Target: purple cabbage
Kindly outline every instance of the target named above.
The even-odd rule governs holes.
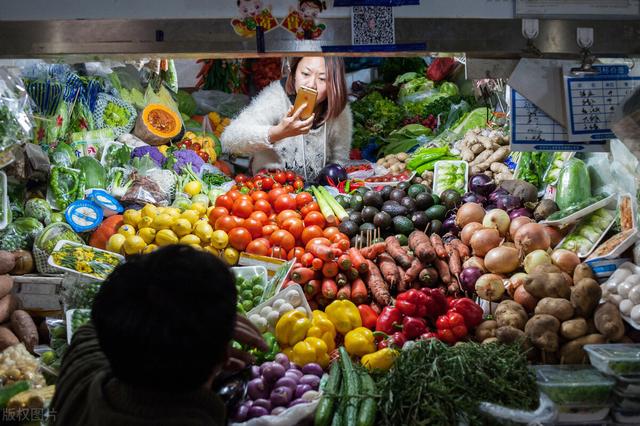
[[[166,163],[167,159],[159,150],[156,146],[142,146],[136,148],[132,150],[131,155],[131,159],[140,158],[145,157],[143,156],[148,155],[158,167],[162,167]]]
[[[484,174],[477,174],[472,176],[469,180],[469,190],[482,196],[486,196],[496,189],[496,184],[491,178]]]

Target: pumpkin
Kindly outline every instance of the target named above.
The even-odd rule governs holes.
[[[105,250],[108,241],[111,236],[116,233],[119,227],[123,225],[123,215],[112,215],[114,216],[107,217],[101,224],[92,234],[88,243],[93,247],[100,249]]]
[[[151,145],[162,145],[179,135],[182,130],[182,121],[178,114],[173,110],[161,104],[148,104],[138,116],[136,124],[133,133],[137,137]]]

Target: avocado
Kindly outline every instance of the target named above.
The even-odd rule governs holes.
[[[350,201],[348,196],[344,195],[341,194],[335,197],[335,198],[338,203],[345,209],[350,207]]]
[[[375,207],[379,209],[382,206],[383,202],[383,198],[380,192],[374,191],[373,190],[368,192],[363,196],[363,201],[365,206],[371,206]]]
[[[407,246],[408,244],[408,239],[406,235],[402,234],[399,234],[395,235],[396,240],[397,239],[401,246]]]
[[[372,231],[376,229],[376,228],[372,223],[366,222],[361,225],[360,225],[359,229],[361,233],[365,232],[365,236],[367,231]]]
[[[430,233],[434,233],[440,235],[442,231],[442,222],[439,220],[435,219],[430,222],[429,231]]]
[[[392,223],[392,219],[391,215],[386,212],[382,211],[383,212],[378,212],[373,218],[373,224],[377,227],[382,228],[380,229],[384,230],[390,227]]]
[[[371,188],[364,187],[366,186],[361,186],[355,190],[355,194],[356,193],[362,196],[371,190],[369,189]]]
[[[373,218],[379,211],[376,207],[371,206],[367,206],[362,209],[362,210],[361,214],[363,222],[372,222]]]
[[[410,213],[414,212],[416,209],[416,205],[413,199],[407,196],[408,197],[404,197],[400,202],[400,205],[404,206],[408,211]]]
[[[402,190],[398,189],[394,189],[389,196],[389,200],[400,202],[400,200],[406,196],[406,193]]]
[[[363,196],[359,194],[352,194],[350,202],[350,206],[353,210],[357,211],[361,211],[362,210],[364,205],[363,200]]]
[[[386,186],[378,193],[380,193],[384,201],[388,200],[390,195],[394,188],[391,186]]]
[[[432,195],[428,193],[424,192],[417,194],[414,200],[415,201],[416,209],[423,210],[423,211],[434,205],[434,201]]]
[[[445,206],[441,205],[435,205],[426,210],[426,214],[430,220],[437,220],[441,221],[444,220],[447,210]]]
[[[462,197],[458,191],[451,189],[449,189],[442,192],[440,196],[443,205],[449,209],[454,209],[462,204]]]
[[[429,222],[429,218],[425,212],[423,211],[416,211],[411,214],[410,219],[413,223],[416,229],[424,231],[427,226]]]
[[[406,216],[407,212],[407,208],[403,206],[396,202],[387,202],[382,206],[382,211],[386,212],[393,217],[403,215],[401,216]]]
[[[427,187],[421,184],[413,184],[407,189],[407,193],[411,198],[416,199],[417,195],[423,193],[427,192]]]
[[[345,213],[346,211],[347,215],[349,215],[354,212],[354,210],[350,208],[345,208]]]
[[[362,218],[362,216],[360,212],[354,212],[356,211],[352,212],[351,212],[348,217],[350,221],[355,222],[358,226],[364,222]]]
[[[353,221],[349,220],[345,220],[340,224],[339,229],[339,230],[350,238],[358,234],[359,232],[359,227],[357,223]]]
[[[399,183],[395,186],[399,189],[405,191],[411,186],[410,182],[406,181],[404,181]]]
[[[393,223],[394,231],[401,234],[408,235],[414,230],[414,225],[410,219],[404,216],[397,216],[393,218]]]
[[[441,200],[439,196],[435,194],[432,194],[433,201],[434,205],[436,205],[441,204]]]

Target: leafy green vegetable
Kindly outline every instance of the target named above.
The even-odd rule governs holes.
[[[125,108],[113,102],[108,102],[105,108],[103,116],[104,123],[109,127],[119,127],[127,125],[130,119],[129,111]]]
[[[56,165],[61,165],[67,167],[71,167],[77,158],[74,150],[71,146],[64,142],[59,142],[54,151],[50,155],[51,162]]]
[[[438,93],[438,89],[435,89],[433,81],[429,80],[423,76],[416,76],[416,77],[405,82],[401,87],[398,94],[398,99],[402,104],[404,99],[415,95],[420,96],[429,97],[433,93]],[[406,81],[403,77],[416,73],[409,73],[399,77],[394,84],[398,84],[399,81]]]
[[[564,209],[573,205],[581,202],[591,197],[591,186],[590,177],[585,163],[581,160],[574,157],[567,161],[559,175],[557,183],[556,203],[560,209]]]
[[[515,178],[528,182],[540,189],[542,189],[543,183],[543,176],[548,168],[553,156],[553,153],[545,152],[523,152],[520,156],[518,163],[518,168]]]
[[[106,188],[107,184],[107,178],[105,169],[95,158],[88,156],[78,158],[74,164],[74,168],[79,169],[82,173],[86,188]]]
[[[218,173],[212,173],[204,172],[201,177],[202,181],[209,187],[219,186],[231,180],[227,175]]]
[[[118,144],[112,144],[107,147],[107,151],[105,154],[104,163],[105,161],[105,167],[109,169],[115,167],[122,167],[128,164],[131,156],[132,149],[125,144],[120,145]]]
[[[438,88],[440,93],[449,96],[457,96],[459,95],[459,91],[458,87],[455,83],[449,82],[443,82]]]
[[[0,237],[0,249],[9,251],[13,251],[22,249],[26,250],[30,250],[36,237],[44,228],[43,224],[36,219],[31,217],[23,217],[15,220],[5,228]]]
[[[459,135],[464,135],[469,130],[476,128],[485,128],[487,124],[487,120],[491,112],[488,108],[484,107],[480,107],[475,109],[463,118],[461,119],[459,123],[453,123],[451,131]]]
[[[367,144],[371,138],[383,137],[399,126],[401,118],[400,109],[394,102],[384,97],[378,92],[374,92],[361,99],[352,103],[351,105],[354,121],[354,125],[353,146],[358,148]]]
[[[176,95],[177,98],[179,111],[189,117],[193,116],[196,112],[197,106],[195,101],[191,95],[187,92],[179,89]]]

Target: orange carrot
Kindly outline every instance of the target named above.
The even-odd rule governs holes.
[[[328,261],[330,262],[325,262],[323,268],[322,267],[322,272],[325,277],[331,278],[335,277],[338,273],[338,265],[337,263],[333,261]]]
[[[444,246],[443,240],[442,239],[438,234],[434,233],[430,235],[431,242],[436,252],[437,256],[441,259],[445,259],[447,256],[447,252]]]
[[[396,287],[400,281],[400,276],[399,269],[392,257],[387,253],[381,253],[378,257],[378,266],[384,278],[388,285],[392,288]]]
[[[443,283],[448,284],[451,282],[451,276],[448,264],[444,260],[440,259],[436,259],[433,263],[437,270],[440,278]]]
[[[411,264],[411,258],[404,249],[400,246],[399,242],[395,236],[391,236],[385,239],[386,250],[396,263],[403,268],[409,268]]]
[[[338,259],[338,264],[339,268],[343,271],[347,271],[351,268],[352,264],[350,257],[346,254],[342,254]]]
[[[327,246],[319,244],[315,244],[308,247],[308,251],[318,258],[324,261],[332,261],[335,257],[333,249]]]
[[[351,267],[347,272],[346,270],[346,274],[349,280],[352,281],[358,278],[359,276],[359,274],[357,270],[353,267]]]
[[[373,260],[380,254],[384,252],[386,248],[386,244],[384,242],[380,242],[364,248],[360,250],[362,254],[366,259]]]
[[[469,247],[464,244],[461,240],[457,239],[454,239],[449,242],[452,246],[458,253],[460,258],[466,261],[471,255]]]
[[[352,296],[352,289],[350,284],[346,284],[338,290],[337,295],[337,299],[340,300],[350,300]]]
[[[460,258],[460,254],[453,244],[446,244],[446,248],[449,255],[449,270],[454,276],[458,277],[462,270],[462,263]]]
[[[418,277],[420,273],[425,267],[419,259],[413,259],[411,267],[407,270],[403,279],[403,287],[407,288],[411,286],[411,285]]]
[[[367,284],[369,288],[374,299],[381,305],[386,306],[390,304],[391,298],[388,287],[384,280],[380,271],[376,265],[370,260],[366,260],[367,264],[368,264],[369,274],[367,278]]]
[[[367,272],[369,267],[368,263],[359,250],[355,248],[351,248],[347,251],[351,259],[353,267],[355,267],[358,272],[362,274]]]
[[[343,273],[338,273],[335,278],[336,283],[338,287],[342,287],[347,284],[348,284],[348,280],[346,275]]]
[[[319,294],[321,289],[321,282],[320,280],[312,279],[305,284],[304,287],[305,294],[309,297],[307,298],[312,298]]]
[[[291,274],[291,279],[299,284],[305,284],[312,279],[314,275],[314,270],[307,268],[302,268],[302,267],[293,270]]]
[[[355,304],[359,304],[366,303],[368,296],[368,292],[365,284],[363,280],[358,278],[352,282],[351,287],[351,299]]]
[[[312,269],[316,271],[318,271],[322,270],[324,263],[321,259],[317,258],[314,258],[312,262]]]
[[[336,284],[335,281],[329,278],[325,278],[322,283],[321,292],[323,297],[329,300],[332,300],[336,298],[336,296],[338,289]]]

